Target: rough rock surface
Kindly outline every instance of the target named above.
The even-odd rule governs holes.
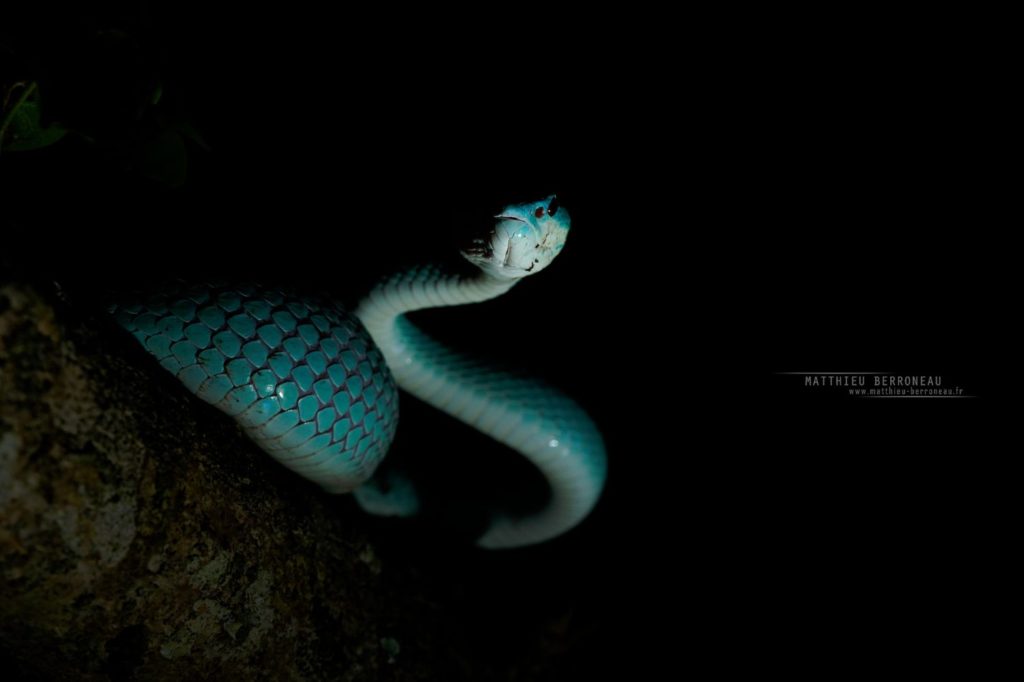
[[[0,666],[14,677],[59,679],[427,679],[439,676],[437,652],[445,649],[439,609],[403,577],[384,569],[363,529],[364,520],[348,499],[329,496],[282,470],[244,438],[236,425],[190,396],[101,314],[91,317],[42,287],[8,284],[0,287]]]

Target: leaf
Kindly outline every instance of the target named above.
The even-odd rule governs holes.
[[[5,151],[26,151],[53,145],[69,132],[58,124],[42,127],[38,95],[38,89],[34,89],[16,103],[5,119],[2,129],[3,133],[0,146]]]
[[[188,122],[182,122],[177,126],[177,130],[187,139],[190,140],[200,147],[203,150],[207,152],[211,151],[210,147],[208,144],[198,131]]]
[[[187,155],[184,140],[180,134],[171,130],[165,130],[140,148],[138,154],[137,167],[140,173],[170,188],[178,187],[185,183],[187,168]]]

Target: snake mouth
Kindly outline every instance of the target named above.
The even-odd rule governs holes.
[[[515,216],[502,214],[495,216],[495,219],[499,219],[512,220],[524,223],[525,224],[530,224],[522,218]]]

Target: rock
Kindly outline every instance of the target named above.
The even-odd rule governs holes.
[[[54,679],[433,679],[440,674],[434,653],[445,649],[438,607],[407,576],[397,581],[367,537],[364,519],[348,499],[328,496],[269,460],[231,421],[193,397],[100,313],[83,312],[40,287],[10,283],[0,286],[0,656],[6,676]]]

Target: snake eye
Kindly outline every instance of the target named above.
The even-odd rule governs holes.
[[[558,210],[559,206],[557,197],[554,197],[550,203],[547,208],[547,214],[553,217]]]
[[[537,219],[542,218],[546,209],[542,206],[540,206],[535,209],[534,214]]]

